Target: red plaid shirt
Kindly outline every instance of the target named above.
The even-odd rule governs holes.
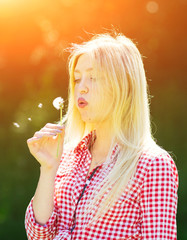
[[[91,155],[88,149],[89,142],[92,136],[92,131],[73,149],[64,151],[55,181],[55,194],[54,201],[55,205],[53,213],[45,225],[38,224],[35,220],[32,204],[32,199],[26,211],[25,224],[27,235],[29,240],[56,239],[71,240],[111,240],[134,239],[159,240],[163,239],[172,240],[176,239],[176,220],[177,202],[178,174],[175,164],[171,157],[164,151],[156,156],[148,151],[143,152],[139,159],[136,171],[132,178],[133,184],[132,190],[127,194],[124,192],[112,208],[104,215],[100,217],[97,223],[85,227],[84,207],[92,192],[96,185],[102,181],[104,176],[103,171],[103,167],[105,163],[100,165],[88,184],[88,179],[93,171],[86,177],[91,161]],[[109,173],[115,163],[115,158],[120,146],[116,144],[113,149],[111,160],[105,168],[105,173]],[[76,207],[78,199],[87,180],[88,185],[81,199]],[[76,208],[76,225],[73,231],[71,232],[73,224],[73,216]]]

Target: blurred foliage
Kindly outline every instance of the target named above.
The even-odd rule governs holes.
[[[186,206],[187,194],[187,155],[186,124],[187,119],[186,104],[186,67],[185,63],[187,51],[185,27],[187,0],[130,1],[118,0],[99,1],[75,0],[40,1],[32,0],[25,2],[16,0],[17,4],[11,4],[9,0],[9,7],[6,1],[0,1],[0,27],[1,31],[0,44],[0,148],[1,152],[0,171],[0,239],[5,240],[20,239],[26,239],[24,224],[25,210],[35,191],[39,175],[39,165],[29,152],[26,141],[30,137],[47,123],[59,120],[59,113],[52,105],[53,99],[60,96],[67,100],[68,88],[67,53],[62,50],[72,42],[81,42],[90,38],[92,32],[99,33],[111,28],[111,24],[136,42],[143,57],[151,98],[151,112],[153,132],[158,144],[165,148],[173,156],[179,172],[179,194],[177,218],[178,239],[187,240],[187,210]],[[42,107],[37,106],[42,103]]]

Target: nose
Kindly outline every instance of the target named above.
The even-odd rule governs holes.
[[[81,94],[84,94],[89,92],[89,87],[88,89],[86,77],[83,77],[81,80],[80,84],[79,85],[79,90]]]
[[[81,95],[82,94],[90,92],[89,91],[89,90],[86,86],[85,88],[80,90]]]

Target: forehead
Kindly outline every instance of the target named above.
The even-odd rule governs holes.
[[[75,73],[79,73],[84,71],[88,72],[93,71],[93,61],[89,55],[87,54],[83,54],[79,57],[78,58],[74,71]]]

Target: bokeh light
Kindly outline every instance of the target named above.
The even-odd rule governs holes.
[[[154,13],[158,12],[159,8],[159,6],[157,2],[154,1],[150,1],[146,4],[146,8],[148,12],[153,14]]]
[[[17,123],[15,122],[14,122],[13,125],[18,128],[21,126]]]
[[[37,46],[33,51],[31,54],[30,60],[33,65],[36,65],[40,63],[42,59],[46,56],[47,52],[46,54],[46,48],[45,50],[44,46]]]
[[[41,104],[40,102],[38,105],[39,108],[42,108],[43,106],[42,102]]]

